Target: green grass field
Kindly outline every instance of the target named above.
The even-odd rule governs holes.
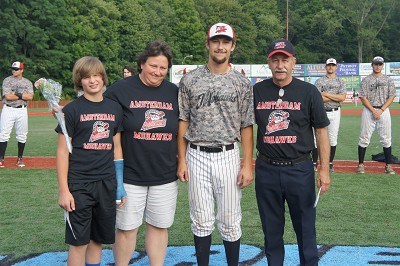
[[[399,175],[371,174],[333,173],[331,190],[321,198],[317,210],[317,225],[318,243],[330,245],[370,245],[399,247],[400,232],[399,228],[400,212],[398,205],[400,201],[398,190],[400,183]],[[0,170],[0,255],[12,254],[17,258],[36,253],[67,250],[64,240],[64,231],[63,214],[57,203],[57,192],[56,170],[9,169],[5,168]],[[57,122],[51,117],[32,117],[28,118],[30,128],[25,156],[54,156],[56,148],[56,134],[54,130]],[[243,217],[242,223],[243,231],[242,243],[263,246],[263,237],[255,199],[254,184],[244,190],[242,203]],[[181,183],[175,222],[170,231],[169,245],[192,245],[192,238],[188,206],[186,184]],[[356,160],[360,120],[360,116],[342,116],[342,120],[336,159]],[[393,155],[400,156],[400,116],[393,116]],[[365,159],[370,160],[371,154],[380,153],[382,149],[375,133]],[[286,243],[296,243],[295,236],[288,216],[286,225],[285,236]],[[15,136],[12,136],[5,156],[16,156]],[[141,229],[137,249],[144,250],[143,230]],[[219,235],[214,233],[213,243],[221,243]]]

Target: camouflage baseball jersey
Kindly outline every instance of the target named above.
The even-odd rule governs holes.
[[[364,97],[370,102],[372,106],[382,106],[386,102],[389,97],[395,96],[396,92],[394,81],[389,77],[385,75],[377,76],[370,74],[363,79],[361,83],[361,88],[359,93],[359,97]]]
[[[326,76],[324,76],[320,78],[315,82],[315,85],[321,93],[322,92],[327,92],[333,94],[346,94],[346,88],[344,83],[341,79],[337,77],[333,78],[329,78]],[[341,106],[340,102],[336,102],[331,100],[331,101],[323,103],[326,110],[329,110],[333,108],[337,108]]]
[[[254,124],[253,96],[252,87],[250,81],[237,71],[232,69],[226,74],[214,74],[210,72],[207,66],[202,66],[185,75],[181,80],[179,86],[179,109],[180,113],[179,118],[185,121],[190,121],[188,129],[184,137],[188,141],[197,145],[206,146],[210,146],[227,145],[241,140],[240,129]]]
[[[33,94],[33,86],[32,82],[27,79],[23,77],[22,78],[22,79],[15,78],[14,76],[10,76],[6,78],[5,78],[2,85],[3,90],[2,93],[3,96],[6,94],[25,93],[29,93]],[[27,105],[27,102],[23,100],[19,99],[15,101],[9,101],[7,100],[3,97],[3,102],[3,103],[8,105],[12,107],[15,107],[23,105]]]

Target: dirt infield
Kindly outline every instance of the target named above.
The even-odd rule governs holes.
[[[30,169],[56,169],[56,157],[24,157],[25,168]],[[334,166],[335,172],[340,173],[354,173],[357,171],[357,167],[358,161],[341,160],[336,160]],[[367,161],[365,163],[365,169],[366,173],[384,173],[384,168],[385,164],[383,162]],[[16,165],[17,157],[5,157],[5,168],[18,168]],[[396,173],[400,173],[400,164],[393,164],[392,166]],[[253,161],[253,166],[254,168],[255,161]]]
[[[56,164],[55,157],[24,157],[24,161],[26,165],[26,168],[33,169],[55,169]],[[356,172],[357,168],[357,161],[337,160],[335,163],[335,172],[344,173]],[[366,168],[366,173],[383,173],[385,164],[381,162],[368,161],[364,163]],[[16,157],[7,157],[5,160],[5,168],[17,168],[16,164]],[[342,115],[361,115],[363,109],[352,109],[348,110],[341,110]],[[45,111],[47,112],[29,112],[29,116],[52,116],[51,112]],[[397,173],[400,173],[400,165],[396,164],[391,165]],[[400,110],[391,110],[391,115],[400,115]]]
[[[53,114],[50,112],[28,112],[28,116],[50,116]]]
[[[54,157],[30,157],[24,156],[23,160],[25,164],[24,168],[33,169],[55,169],[56,167],[56,158]],[[6,169],[7,168],[18,168],[16,165],[17,157],[13,156],[12,156],[7,157],[6,155],[4,163]]]

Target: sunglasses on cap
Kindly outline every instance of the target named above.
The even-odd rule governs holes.
[[[379,65],[380,66],[384,64],[382,63],[375,63],[372,65]]]
[[[12,68],[13,71],[19,71],[21,69],[19,68]]]

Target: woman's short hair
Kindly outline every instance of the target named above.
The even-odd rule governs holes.
[[[161,40],[157,40],[152,42],[151,42],[146,46],[145,50],[138,55],[137,63],[138,71],[140,74],[141,72],[141,65],[145,63],[149,57],[155,57],[160,55],[164,55],[167,58],[168,62],[168,68],[171,68],[173,59],[172,56],[172,51],[169,45],[165,42]]]

